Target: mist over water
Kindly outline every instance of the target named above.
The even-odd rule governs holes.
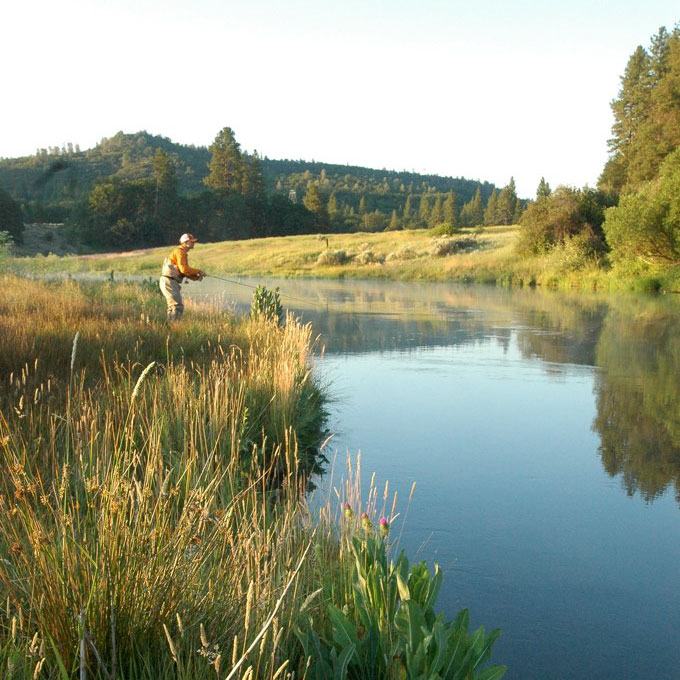
[[[319,485],[337,484],[348,455],[361,451],[363,480],[366,486],[373,471],[380,490],[389,479],[389,497],[396,491],[400,513],[391,535],[402,533],[400,545],[412,560],[438,561],[446,575],[438,606],[451,619],[461,607],[469,607],[473,624],[504,631],[494,650],[494,662],[509,665],[509,679],[677,678],[680,665],[680,507],[680,305],[661,297],[591,295],[432,284],[338,281],[282,280],[263,283],[280,287],[284,304],[313,324],[325,349],[316,367],[329,386],[333,453],[337,455],[334,478],[327,475]],[[244,311],[253,292],[244,286],[205,282],[185,292],[201,299],[220,297],[220,304]],[[409,507],[407,500],[413,481],[417,489]]]

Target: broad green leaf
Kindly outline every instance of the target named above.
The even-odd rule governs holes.
[[[332,605],[328,604],[328,610],[333,626],[333,639],[343,649],[349,645],[358,645],[359,642],[355,628],[343,612]]]

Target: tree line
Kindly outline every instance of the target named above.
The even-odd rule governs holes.
[[[0,161],[0,182],[5,181],[22,200],[23,221],[65,221],[75,237],[95,248],[125,248],[166,244],[183,231],[199,232],[203,240],[222,240],[321,232],[342,232],[437,227],[445,231],[487,224],[509,224],[518,219],[527,204],[517,197],[513,178],[501,191],[489,183],[457,178],[298,161],[275,161],[242,151],[231,128],[223,128],[208,149],[177,146],[167,139],[142,133],[132,135],[119,134],[84,152],[72,144],[38,151],[33,157]],[[14,238],[19,240],[21,227],[15,227]]]
[[[521,220],[522,229],[517,249],[524,254],[546,254],[558,248],[567,253],[573,268],[604,262],[629,268],[634,263],[646,266],[675,266],[680,264],[680,29],[677,25],[671,32],[663,27],[652,37],[649,49],[638,46],[629,59],[622,76],[618,95],[611,105],[614,116],[611,138],[608,143],[610,154],[596,188],[559,187],[553,192],[543,178],[537,190],[536,200],[529,205]]]

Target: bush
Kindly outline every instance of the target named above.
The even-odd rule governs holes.
[[[435,239],[430,250],[430,254],[437,257],[442,257],[454,254],[477,247],[477,241],[473,238],[453,238],[444,236]]]
[[[345,250],[326,250],[321,252],[315,263],[319,266],[329,266],[345,264],[348,258]]]
[[[396,251],[389,253],[386,257],[386,261],[405,260],[409,260],[417,258],[417,253],[413,249],[409,247],[404,247]]]
[[[381,264],[385,261],[385,257],[382,255],[374,253],[372,250],[368,249],[366,250],[362,250],[356,257],[356,262],[363,265],[372,264]]]
[[[591,229],[587,229],[571,237],[567,237],[563,243],[555,247],[551,252],[549,258],[549,266],[558,273],[565,273],[578,271],[590,266],[600,266],[605,249],[602,240],[596,237]]]
[[[252,319],[263,318],[271,321],[275,321],[277,325],[281,325],[283,318],[283,310],[280,298],[280,290],[278,286],[274,290],[270,290],[263,286],[258,285],[253,294],[250,313]]]
[[[604,209],[612,200],[603,193],[586,187],[582,190],[560,185],[555,192],[530,204],[520,220],[521,231],[517,244],[517,249],[520,254],[545,254],[558,245],[563,244],[570,238],[582,232],[588,232],[601,239],[601,226],[604,219]]]
[[[680,263],[680,148],[666,158],[662,165],[658,179],[645,184],[635,193],[622,197],[618,207],[607,209],[604,227],[604,231],[614,259],[638,259],[651,264],[671,265]]]

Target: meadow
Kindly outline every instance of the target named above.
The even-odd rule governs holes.
[[[516,242],[521,228],[515,225],[464,229],[449,236],[430,229],[366,233],[304,235],[197,244],[191,261],[210,273],[257,277],[352,278],[415,281],[447,281],[504,285],[513,287],[532,286],[583,290],[644,291],[677,291],[680,287],[680,269],[657,267],[641,263],[612,265],[606,257],[595,260],[586,259],[569,247],[556,247],[547,255],[524,256],[517,253]],[[57,241],[41,241],[42,232],[35,224],[24,247],[17,249],[17,256],[6,261],[10,270],[20,274],[94,273],[104,275],[113,273],[156,276],[169,247],[100,254],[68,254],[61,239],[56,250],[60,255],[50,253],[49,248]]]
[[[32,280],[5,275],[0,281],[0,453],[3,467],[0,498],[0,666],[7,678],[402,678],[429,677],[496,680],[505,670],[487,663],[498,632],[470,631],[465,610],[452,620],[434,611],[442,575],[437,565],[411,564],[398,550],[399,503],[386,486],[361,498],[360,463],[348,461],[346,473],[314,513],[308,503],[311,484],[325,464],[327,394],[314,372],[312,329],[289,316],[283,324],[261,316],[237,319],[209,306],[190,305],[180,325],[165,324],[163,302],[153,285],[130,283]]]

